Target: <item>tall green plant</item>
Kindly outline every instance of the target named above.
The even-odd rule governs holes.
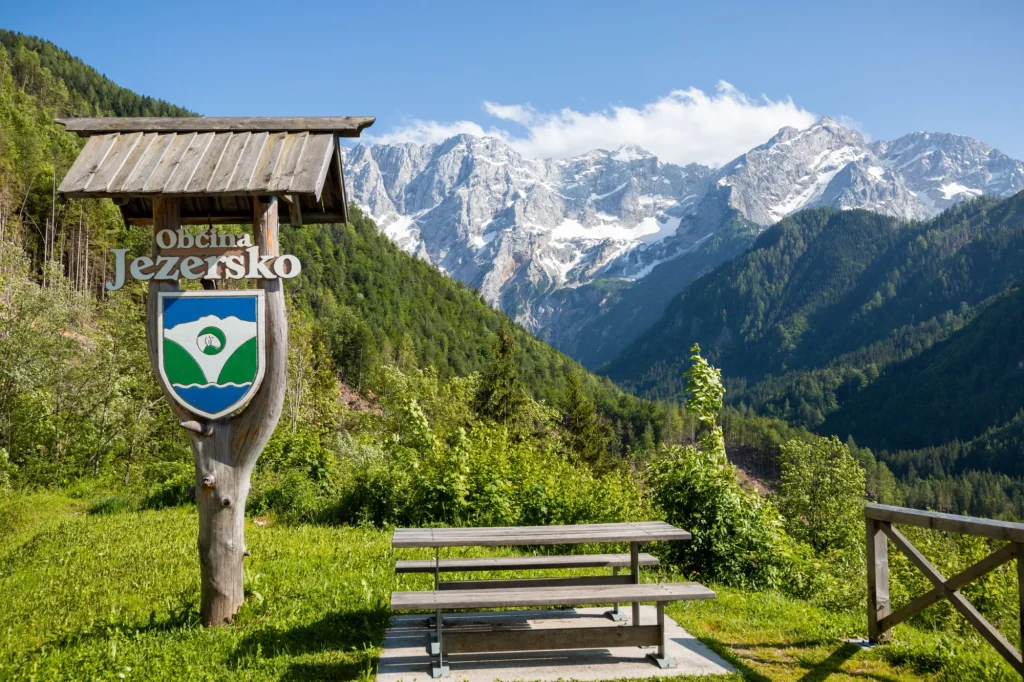
[[[863,508],[865,497],[865,472],[852,457],[846,445],[834,436],[830,438],[816,438],[810,441],[793,439],[782,445],[779,460],[781,473],[776,500],[779,508],[786,519],[786,527],[791,536],[810,545],[819,553],[850,550],[858,551],[863,543]]]

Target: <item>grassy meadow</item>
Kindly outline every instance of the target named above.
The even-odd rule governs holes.
[[[392,569],[396,553],[390,546],[390,533],[379,529],[327,526],[247,523],[247,543],[252,552],[246,577],[249,599],[233,626],[210,629],[200,627],[198,615],[199,574],[195,545],[197,518],[189,505],[157,511],[123,511],[108,501],[52,494],[14,495],[0,503],[0,680],[359,680],[372,678],[389,615],[388,594],[395,588],[429,588],[430,576],[394,576]],[[711,602],[672,605],[670,615],[738,667],[737,680],[910,680],[939,679],[1014,679],[1011,672],[983,642],[958,637],[954,640],[901,625],[892,644],[866,651],[843,640],[864,636],[864,618],[859,612],[834,613],[777,593],[718,588],[719,598]],[[400,550],[403,558],[427,557],[427,551]],[[486,550],[471,550],[466,555],[488,555]]]

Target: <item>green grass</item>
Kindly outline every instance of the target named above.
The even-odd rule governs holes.
[[[389,533],[373,529],[247,524],[247,541],[252,553],[246,576],[249,599],[233,626],[205,630],[198,622],[198,565],[195,547],[196,515],[190,507],[140,512],[111,510],[110,504],[89,505],[55,494],[16,496],[0,505],[0,679],[5,680],[221,680],[350,680],[372,678],[388,617],[387,599],[391,589],[429,588],[430,576],[394,576]],[[1014,679],[1009,670],[981,640],[949,639],[907,628],[896,630],[897,643],[867,651],[843,643],[843,639],[864,636],[861,614],[834,614],[776,594],[720,589],[717,601],[672,605],[669,614],[739,668],[741,674],[718,680],[889,680],[954,679]],[[429,557],[429,552],[401,551],[404,558]],[[483,555],[499,553],[474,550],[465,554]]]

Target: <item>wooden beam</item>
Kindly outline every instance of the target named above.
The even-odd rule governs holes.
[[[362,130],[375,123],[375,116],[350,116],[346,117],[126,117],[72,118],[56,119],[69,131],[84,136],[116,132],[121,133],[134,132],[301,132],[332,133],[341,137],[358,137]]]
[[[439,581],[437,589],[448,590],[495,589],[570,586],[607,585],[620,585],[632,583],[632,577],[628,575],[618,576],[596,576],[510,579],[504,580],[471,580]]]
[[[868,504],[865,508],[866,518],[948,532],[978,536],[998,540],[1024,543],[1024,524],[918,510],[884,505]]]
[[[660,644],[660,632],[657,624],[639,627],[605,626],[570,628],[543,628],[527,630],[513,630],[501,629],[477,631],[464,631],[445,629],[442,650],[444,654],[579,649],[643,646],[652,646]]]
[[[917,567],[966,619],[998,652],[1019,673],[1024,674],[1024,662],[1019,651],[1013,647],[999,631],[995,629],[959,591],[951,590],[946,587],[946,579],[909,540],[889,524],[883,524],[882,530],[902,553]]]
[[[888,547],[886,537],[883,533],[881,526],[883,522],[868,518],[866,524],[868,615],[868,629],[869,641],[877,643],[888,639],[887,629],[881,625],[890,612],[889,578],[888,571]]]
[[[944,586],[947,590],[956,591],[978,578],[1011,560],[1017,555],[1017,545],[1009,543],[990,554],[985,558],[945,581]],[[941,600],[944,596],[944,591],[935,586],[932,590],[918,597],[889,616],[882,619],[880,625],[883,632],[906,620],[917,612]]]

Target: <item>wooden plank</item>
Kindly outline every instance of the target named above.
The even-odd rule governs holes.
[[[375,116],[350,116],[346,117],[128,117],[72,118],[57,119],[68,131],[84,135],[94,135],[106,133],[141,132],[278,132],[283,131],[298,132],[303,131],[336,134],[343,137],[357,137],[361,131],[375,122]]]
[[[215,134],[183,191],[189,193],[206,193],[221,158],[234,135],[230,133]]]
[[[632,627],[608,626],[572,628],[544,628],[532,630],[499,629],[475,631],[465,631],[445,629],[442,650],[444,655],[466,653],[606,648],[619,647],[650,646],[659,644],[659,634],[657,626]]]
[[[628,542],[648,542],[658,540],[691,540],[691,533],[662,522],[643,522],[645,523],[593,524],[567,526],[498,527],[490,528],[446,528],[432,529],[429,536],[414,529],[397,529],[393,536],[392,547],[499,546]]]
[[[919,611],[941,600],[945,594],[945,590],[956,591],[985,574],[1011,560],[1016,556],[1016,543],[1008,543],[985,558],[945,581],[944,586],[946,590],[935,587],[930,591],[916,598],[909,603],[890,615],[881,619],[879,625],[882,632],[886,632],[896,625],[906,620]]]
[[[436,589],[447,590],[498,589],[514,589],[540,587],[576,586],[597,585],[611,585],[632,584],[632,578],[629,574],[619,576],[594,576],[537,578],[440,581]]]
[[[90,139],[79,154],[61,183],[59,189],[61,193],[85,191],[93,175],[97,172],[106,156],[117,140],[119,135],[114,134]]]
[[[212,213],[204,213],[200,215],[185,216],[181,217],[181,225],[205,225],[211,223],[215,225],[228,224],[251,224],[252,217],[244,214]],[[338,213],[322,213],[304,214],[305,220],[304,224],[310,225],[336,223],[341,222],[344,218]],[[126,216],[126,221],[131,225],[153,225],[153,218],[147,214],[143,215]]]
[[[1024,545],[1015,543],[1013,545],[1016,563],[1018,585],[1019,617],[1018,624],[1020,636],[1024,637]],[[1024,638],[1020,641],[1024,642]]]
[[[535,556],[457,559],[441,559],[439,567],[440,572],[460,572],[551,569],[627,567],[631,564],[629,554],[595,554],[593,555]],[[429,573],[434,571],[435,560],[405,560],[396,562],[395,573]],[[640,553],[639,558],[640,566],[656,566],[660,563],[657,558],[647,553]]]
[[[876,643],[885,639],[887,628],[881,627],[881,621],[890,614],[890,605],[888,563],[888,547],[886,538],[880,526],[883,522],[866,517],[867,579],[867,588],[868,632],[869,641]]]
[[[396,611],[503,607],[596,604],[631,601],[675,601],[709,599],[715,598],[714,592],[696,582],[628,585],[602,585],[571,587],[541,587],[535,588],[392,592],[391,608]]]
[[[237,162],[236,167],[226,188],[226,192],[243,192],[248,191],[251,179],[255,173],[258,161],[262,154],[269,137],[269,133],[259,132],[251,135]]]
[[[132,156],[143,136],[142,132],[116,136],[116,141],[107,154],[95,172],[89,179],[85,191],[91,192],[96,191],[106,191],[127,162]]]
[[[161,162],[168,148],[177,136],[173,135],[162,135],[153,140],[142,157],[120,184],[119,192],[124,194],[143,193],[149,179]]]
[[[957,591],[949,590],[945,585],[946,579],[920,552],[917,548],[896,529],[887,524],[881,528],[894,544],[943,594],[957,610],[1018,672],[1024,674],[1024,663],[1020,654],[999,631],[994,628],[967,599]]]
[[[207,190],[207,194],[223,193],[229,187],[240,158],[253,134],[246,133],[232,135],[216,167],[212,173]]]
[[[1024,524],[933,512],[885,505],[869,504],[865,508],[865,517],[892,523],[903,524],[948,532],[971,535],[1012,542],[1024,542]]]
[[[139,163],[143,161],[147,156],[151,147],[159,136],[155,133],[145,133],[122,165],[119,171],[112,179],[107,188],[107,192],[119,192],[122,188],[126,186],[127,181],[134,173]],[[90,193],[94,193],[98,190],[93,189]]]
[[[332,151],[331,147],[335,138],[329,134],[311,134],[304,150],[301,165],[298,169],[292,181],[290,188],[290,193],[311,194],[319,201],[325,175],[330,161]]]
[[[202,133],[194,136],[187,148],[182,151],[179,157],[176,168],[160,189],[160,194],[175,194],[184,192],[201,163],[206,152],[215,137],[215,133]]]
[[[262,153],[255,165],[255,169],[247,187],[251,191],[267,191],[270,187],[271,180],[281,160],[287,133],[282,132],[269,134]]]
[[[309,137],[307,132],[288,134],[285,138],[279,161],[271,178],[268,183],[268,191],[289,193],[293,179],[300,166],[304,150]]]
[[[163,189],[180,165],[186,151],[196,137],[196,133],[184,133],[175,135],[159,163],[147,181],[143,191],[163,194]]]

